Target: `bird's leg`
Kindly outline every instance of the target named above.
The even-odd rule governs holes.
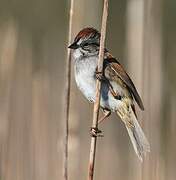
[[[116,92],[114,90],[111,84],[109,82],[109,89],[111,93],[114,97],[116,99],[121,100],[122,98],[122,96]]]
[[[94,137],[103,137],[103,135],[102,131],[97,128],[95,128],[91,127],[90,131],[90,135]],[[108,117],[110,116],[111,112],[110,110],[104,109],[103,110],[104,116],[99,119],[101,120],[98,120],[98,124],[99,124],[103,121]]]
[[[104,116],[99,119],[98,124],[99,124],[105,120],[108,118],[106,117],[109,117],[111,113],[111,111],[106,109],[103,109]]]

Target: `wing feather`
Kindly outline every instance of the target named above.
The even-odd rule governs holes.
[[[122,66],[117,60],[110,55],[104,61],[104,73],[106,78],[110,80],[114,80],[116,81],[120,78],[122,81],[127,87],[130,92],[133,96],[137,103],[141,109],[142,110],[144,110],[144,106],[140,97],[134,85],[134,84],[131,79]],[[118,82],[119,84],[119,81]]]

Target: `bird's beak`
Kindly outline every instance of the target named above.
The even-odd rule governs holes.
[[[71,49],[75,49],[79,48],[79,45],[77,45],[77,42],[73,42],[70,46],[67,47]]]

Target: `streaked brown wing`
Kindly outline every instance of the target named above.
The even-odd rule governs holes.
[[[104,73],[107,79],[112,80],[118,81],[118,83],[119,83],[118,79],[120,78],[127,87],[130,92],[133,96],[137,103],[141,109],[142,110],[144,110],[144,107],[141,99],[134,85],[134,84],[131,79],[125,71],[121,64],[114,58],[112,57],[113,56],[109,57],[104,60],[104,64],[105,66]]]

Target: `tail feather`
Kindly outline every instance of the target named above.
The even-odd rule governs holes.
[[[143,160],[143,156],[148,152],[150,152],[150,146],[148,141],[142,129],[139,124],[135,115],[131,107],[129,109],[129,116],[120,116],[122,115],[118,113],[118,114],[121,118],[123,122],[124,122],[131,140],[132,144],[137,155],[141,161]]]

